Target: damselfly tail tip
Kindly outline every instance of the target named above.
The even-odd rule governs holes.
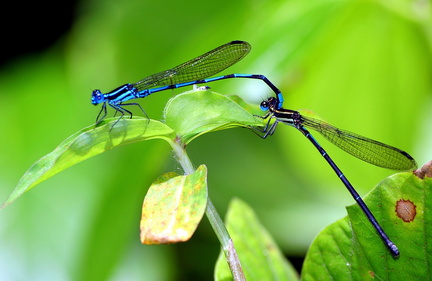
[[[397,246],[393,243],[389,244],[388,246],[391,253],[394,258],[399,258],[400,254],[400,253]]]

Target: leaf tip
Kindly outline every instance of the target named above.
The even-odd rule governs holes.
[[[14,196],[13,198],[13,193],[12,193],[7,200],[3,202],[0,206],[0,210],[2,210],[8,206],[16,200],[17,196]]]
[[[421,179],[423,179],[426,177],[432,177],[432,161],[429,161],[420,168],[415,170],[413,173],[414,173],[414,175]]]

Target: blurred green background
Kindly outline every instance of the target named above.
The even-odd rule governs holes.
[[[91,90],[98,88],[105,92],[127,82],[135,82],[148,75],[170,68],[232,40],[246,40],[253,46],[252,52],[242,61],[223,73],[263,73],[284,92],[286,109],[311,109],[321,118],[335,125],[406,150],[421,164],[431,159],[431,70],[431,9],[429,1],[299,1],[166,1],[83,1],[76,3],[72,26],[52,45],[42,50],[14,58],[0,68],[0,127],[2,132],[0,167],[1,199],[5,200],[25,171],[38,159],[51,151],[63,140],[80,129],[93,123],[100,108],[90,105]],[[218,241],[205,218],[191,241],[176,245],[144,246],[139,243],[139,223],[143,198],[149,185],[157,176],[168,171],[180,172],[165,142],[155,140],[119,148],[84,162],[46,181],[0,213],[0,280],[192,280],[211,280],[219,249]],[[273,137],[263,140],[247,129],[234,129],[204,135],[189,145],[188,152],[195,165],[206,164],[209,170],[209,191],[211,198],[223,216],[232,197],[238,197],[250,204],[291,261],[301,260],[312,240],[323,227],[347,214],[344,207],[354,202],[342,184],[311,144],[297,131],[281,124]],[[316,136],[363,196],[391,172],[369,165],[348,155]],[[239,80],[210,83],[212,90],[225,94],[236,94],[257,105],[271,93],[262,81]],[[164,105],[169,98],[185,89],[156,93],[139,102],[153,119],[161,118]]]

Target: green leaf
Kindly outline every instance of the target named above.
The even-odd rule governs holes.
[[[183,176],[179,176],[174,173],[167,173],[158,178],[152,185],[148,191],[143,204],[142,215],[140,226],[141,232],[141,242],[144,244],[164,244],[188,241],[195,231],[205,211],[207,202],[207,168],[202,164],[194,173]]]
[[[252,209],[245,203],[238,199],[234,199],[230,204],[226,220],[226,225],[234,244],[247,280],[299,280],[298,275],[292,266],[287,261],[269,234],[261,224]],[[215,269],[215,280],[224,281],[233,280],[224,255],[221,250]]]
[[[176,96],[169,101],[165,109],[165,121],[167,125],[174,129],[181,138],[183,143],[187,144],[200,135],[213,131],[225,129],[240,126],[244,127],[253,126],[263,126],[263,120],[255,117],[238,104],[228,97],[211,91],[190,91]]]
[[[89,126],[69,137],[64,141],[53,151],[43,157],[31,166],[18,183],[16,187],[9,197],[2,205],[0,209],[4,208],[15,200],[20,196],[41,182],[66,169],[82,161],[116,147],[140,141],[159,138],[169,141],[175,137],[174,131],[162,123],[158,121],[142,118],[122,119],[113,127],[118,118],[110,119],[104,121],[103,124],[95,128],[94,125]]]
[[[391,176],[383,181],[365,197],[365,201],[378,221],[391,239],[399,247],[401,257],[394,259],[391,255],[359,207],[354,205],[348,207],[348,217],[340,220],[324,229],[314,241],[308,253],[303,267],[302,280],[342,280],[363,279],[392,280],[425,280],[429,279],[432,268],[430,260],[432,249],[431,243],[427,243],[432,235],[432,213],[428,213],[432,208],[431,188],[432,182],[431,178],[420,179],[411,173],[400,173]]]

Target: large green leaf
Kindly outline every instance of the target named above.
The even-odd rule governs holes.
[[[392,257],[371,225],[357,205],[348,206],[348,217],[342,219],[323,230],[312,244],[305,261],[302,273],[302,280],[350,280],[354,279],[367,280],[371,279],[384,280],[426,280],[430,278],[430,273],[432,269],[430,255],[432,248],[428,242],[432,234],[432,207],[431,192],[432,182],[431,178],[420,179],[411,173],[400,173],[387,178],[365,197],[365,201],[388,235],[400,250],[400,258]]]
[[[27,172],[22,177],[14,190],[6,201],[2,205],[0,209],[5,207],[10,204],[20,196],[41,182],[66,169],[73,165],[114,148],[136,142],[158,138],[168,140],[174,138],[175,135],[172,129],[158,121],[145,119],[146,118],[122,119],[113,127],[118,118],[106,120],[101,126],[95,128],[94,125],[89,126],[72,135],[65,140],[53,151],[43,157],[31,166]]]
[[[252,209],[245,203],[238,199],[234,199],[230,204],[226,219],[226,225],[232,239],[240,260],[245,276],[247,280],[264,280],[268,281],[273,280],[299,280],[298,275],[293,267],[289,264],[268,232],[261,224]],[[226,261],[224,253],[221,250],[215,269],[215,280],[222,281],[233,280]]]

